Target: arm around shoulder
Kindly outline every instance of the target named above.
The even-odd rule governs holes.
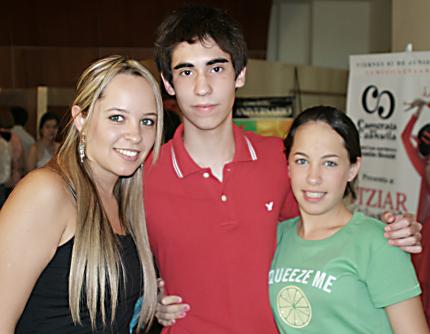
[[[0,294],[1,298],[0,309],[0,333],[12,333],[23,310],[36,281],[42,271],[53,257],[59,244],[62,239],[63,233],[70,222],[74,220],[75,215],[73,205],[61,177],[48,169],[43,168],[27,175],[17,186],[3,207],[0,212]]]

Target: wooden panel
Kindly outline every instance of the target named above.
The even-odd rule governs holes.
[[[122,55],[138,60],[140,59],[151,58],[153,57],[153,49],[151,48],[142,48],[120,47],[102,47],[104,48],[99,48],[98,53],[99,57],[104,57],[110,55],[119,54],[117,55]]]
[[[3,15],[1,15],[0,24],[0,45],[10,45],[12,44],[11,37],[11,16],[7,14],[11,13],[10,12],[10,5],[8,1],[5,5],[2,2],[2,6],[1,11]]]
[[[114,46],[141,47],[152,47],[154,39],[154,32],[157,26],[161,21],[163,13],[158,5],[158,1],[146,1],[136,0],[120,1],[110,0],[104,2],[104,6],[100,8],[99,17],[99,34],[100,32],[99,46],[110,47]]]
[[[189,2],[188,0],[159,0],[150,2],[139,0],[97,0],[91,1],[79,0],[64,2],[49,0],[42,1],[28,0],[23,3],[9,1],[2,5],[3,12],[8,14],[0,20],[0,45],[7,48],[0,48],[0,87],[32,87],[43,85],[62,87],[73,87],[79,75],[91,62],[100,57],[116,53],[123,54],[138,59],[147,59],[153,56],[152,49],[156,28],[165,16],[177,7]],[[250,57],[263,59],[265,55],[268,24],[271,2],[267,0],[254,2],[242,0],[237,1],[225,0],[214,0],[205,2],[225,9],[241,23],[248,43]]]
[[[8,18],[0,20],[0,45],[39,46],[68,46],[109,47],[115,46],[128,47],[153,47],[155,29],[164,17],[174,9],[190,1],[180,0],[163,0],[153,1],[131,0],[122,1],[114,0],[98,0],[92,1],[80,0],[61,2],[50,0],[41,1],[30,0],[23,2],[9,2]],[[224,8],[241,23],[250,49],[266,50],[266,44],[271,4],[270,0],[258,1],[250,1],[212,0],[205,3]]]
[[[29,46],[96,46],[98,37],[97,32],[97,3],[90,1],[64,1],[60,2],[52,0],[46,0],[42,2],[30,1],[26,1],[24,7],[18,2],[14,3],[11,14],[13,18],[11,30],[14,45]]]
[[[13,85],[12,67],[12,63],[11,48],[9,47],[0,47],[0,88],[5,88],[12,87]]]
[[[15,60],[16,84],[17,87],[53,86],[60,87],[74,87],[81,73],[88,65],[98,58],[98,52],[96,48],[17,48],[14,53]]]

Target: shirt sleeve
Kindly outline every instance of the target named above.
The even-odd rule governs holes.
[[[376,307],[385,307],[408,299],[419,295],[421,291],[409,254],[403,251],[399,247],[390,246],[387,241],[383,236],[382,228],[375,230],[373,237],[376,241],[372,243],[371,247],[367,272],[367,277],[366,281],[371,299]]]

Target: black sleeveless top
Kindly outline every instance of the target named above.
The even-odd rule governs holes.
[[[67,334],[102,333],[128,334],[130,321],[132,316],[135,303],[142,292],[142,272],[136,247],[131,236],[118,236],[120,252],[124,267],[126,280],[125,285],[120,273],[119,296],[115,319],[111,327],[110,320],[104,329],[101,320],[97,322],[97,329],[92,331],[88,310],[85,303],[81,308],[81,316],[82,326],[73,324],[68,301],[68,286],[73,242],[73,238],[58,248],[56,253],[38,279],[35,285],[25,308],[17,325],[15,333]],[[110,319],[110,309],[109,298],[107,298],[106,307],[107,319]]]

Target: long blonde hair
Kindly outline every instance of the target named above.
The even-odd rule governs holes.
[[[99,309],[103,325],[107,324],[105,301],[108,291],[110,295],[111,322],[113,322],[118,304],[120,275],[125,276],[115,235],[111,227],[97,190],[89,164],[79,162],[78,149],[80,141],[80,133],[73,124],[73,118],[68,126],[64,141],[51,165],[55,169],[61,174],[76,193],[77,218],[69,279],[69,302],[72,318],[75,323],[81,324],[80,311],[84,295],[89,312],[92,328],[96,326],[97,311]],[[126,233],[131,235],[136,245],[143,272],[144,301],[139,322],[151,323],[155,311],[157,291],[155,271],[146,228],[143,204],[142,186],[143,168],[138,168],[134,174],[128,177],[120,177],[114,188],[114,194],[118,202],[120,220]],[[150,85],[155,96],[158,115],[154,149],[154,160],[157,156],[162,142],[162,124],[163,118],[162,103],[158,84],[147,69],[135,60],[128,60],[121,56],[112,56],[98,60],[88,67],[80,77],[73,105],[79,106],[86,120],[84,126],[91,122],[95,104],[114,77],[119,74],[129,74],[143,77]]]

